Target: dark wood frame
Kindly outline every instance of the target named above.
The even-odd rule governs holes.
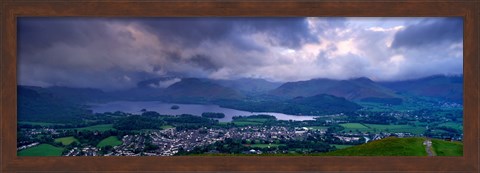
[[[125,171],[129,172],[150,171],[160,172],[165,171],[266,171],[355,171],[382,172],[389,171],[408,172],[412,171],[429,172],[479,172],[479,68],[479,38],[480,4],[479,0],[463,1],[448,0],[436,1],[425,0],[396,2],[392,1],[344,2],[328,1],[324,2],[306,1],[293,1],[271,2],[254,1],[242,2],[238,1],[218,2],[203,1],[199,2],[191,1],[165,1],[161,2],[143,1],[105,1],[99,2],[87,0],[63,1],[2,0],[0,8],[0,38],[1,56],[0,61],[1,97],[0,101],[1,129],[0,143],[1,151],[0,158],[1,172],[61,172],[94,172]],[[416,17],[421,16],[459,16],[464,18],[464,157],[312,157],[308,156],[300,157],[165,157],[16,157],[16,150],[16,67],[16,18],[24,16],[181,16],[383,16],[387,17],[398,16]]]

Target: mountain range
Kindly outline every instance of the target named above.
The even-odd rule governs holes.
[[[463,102],[463,75],[454,76],[434,75],[435,76],[424,77],[426,78],[415,79],[402,81],[386,82],[379,82],[379,84],[400,93],[405,93],[418,96],[434,97],[451,102],[454,102],[462,104]]]
[[[31,89],[40,93],[49,93],[61,98],[82,102],[101,102],[113,100],[154,100],[167,101],[186,100],[191,99],[209,101],[222,99],[223,100],[239,100],[258,96],[267,97],[284,100],[291,99],[298,97],[309,97],[321,94],[331,95],[344,98],[350,101],[366,101],[402,99],[402,94],[408,94],[416,96],[421,96],[437,98],[452,102],[463,103],[463,76],[450,76],[436,75],[428,77],[410,80],[386,82],[376,82],[364,77],[345,80],[338,80],[321,78],[302,81],[281,83],[277,82],[272,82],[261,79],[248,79],[248,78],[232,80],[216,80],[200,78],[184,78],[172,77],[152,79],[138,82],[137,86],[130,89],[118,91],[106,92],[99,89],[87,88],[75,88],[54,86],[45,88],[28,86],[19,86]]]
[[[355,102],[373,102],[389,104],[401,104],[406,95],[414,97],[430,97],[450,102],[463,103],[463,76],[447,76],[437,75],[413,80],[386,82],[376,82],[366,78],[358,78],[346,80],[320,79],[283,83],[271,82],[261,79],[214,80],[210,79],[173,77],[152,79],[139,82],[137,86],[126,90],[107,92],[98,89],[61,87],[57,86],[44,88],[29,86],[18,86],[18,104],[20,109],[19,114],[43,114],[51,109],[41,108],[52,104],[59,111],[53,111],[58,114],[64,112],[70,113],[75,112],[82,112],[79,105],[87,103],[114,101],[118,100],[157,101],[180,103],[215,104],[225,107],[249,111],[274,111],[292,114],[305,114],[329,109],[329,113],[341,112],[343,107],[350,112],[362,108]],[[32,105],[40,110],[32,109],[26,105]],[[67,106],[67,103],[75,103],[74,106]],[[66,109],[60,108],[62,105]]]
[[[301,96],[311,96],[321,94],[327,94],[345,98],[349,100],[355,101],[359,101],[368,99],[372,98],[401,99],[399,95],[395,94],[394,90],[387,88],[367,78],[358,78],[347,80],[319,79],[314,79],[306,81],[292,82],[288,82],[275,89],[269,92],[270,94],[278,96],[291,98]]]

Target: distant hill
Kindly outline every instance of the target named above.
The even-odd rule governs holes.
[[[261,101],[239,100],[222,100],[216,103],[223,107],[253,112],[275,112],[296,115],[322,115],[342,113],[348,113],[353,112],[363,107],[353,102],[349,101],[344,98],[323,94],[307,97],[297,97],[292,99],[284,100],[267,100]]]
[[[394,100],[401,103],[401,97],[395,94],[395,91],[377,84],[373,81],[367,78],[355,78],[357,79],[344,80],[322,79],[314,79],[306,81],[293,82],[289,82],[282,85],[276,89],[270,92],[270,94],[283,97],[295,98],[300,96],[305,97],[321,94],[327,94],[345,98],[349,100],[358,101],[366,100],[370,100],[376,102],[381,102],[385,100]]]
[[[383,139],[374,141],[364,144],[347,148],[325,153],[318,154],[324,156],[428,156],[424,145],[423,144],[424,138],[402,138],[390,137]],[[459,142],[454,142],[432,139],[433,143],[432,144],[433,149],[437,154],[439,156],[459,156],[463,155],[463,144]]]
[[[45,92],[50,93],[60,98],[62,98],[70,100],[77,102],[84,102],[82,103],[91,102],[95,102],[108,101],[113,99],[112,96],[105,92],[99,89],[87,88],[78,88],[66,87],[54,86],[52,87],[44,88],[40,90],[37,91],[40,92]]]
[[[73,122],[79,120],[79,115],[87,113],[86,109],[75,101],[64,97],[55,95],[51,93],[45,92],[47,90],[37,87],[17,86],[17,99],[18,113],[17,117],[19,121],[31,121],[54,122]]]
[[[164,90],[164,96],[174,101],[184,101],[195,100],[200,101],[204,100],[207,101],[221,99],[241,99],[245,96],[236,90],[216,84],[210,81],[196,78],[185,78],[180,81],[171,85]]]
[[[265,93],[278,87],[282,85],[282,83],[276,82],[270,82],[263,79],[242,78],[241,79],[231,80],[212,80],[216,83],[221,85],[225,87],[227,87],[246,93],[256,94]]]
[[[463,104],[463,75],[457,76],[434,75],[436,76],[432,76],[418,79],[392,82],[384,82],[378,83],[388,88],[404,93],[421,96],[435,97],[449,101],[458,103]]]
[[[305,109],[301,112],[308,112],[319,113],[323,112],[328,113],[342,113],[353,112],[363,107],[353,102],[349,101],[344,98],[325,94],[314,95],[316,96],[306,97],[297,97],[293,99],[286,101],[295,105],[301,105],[298,109]]]

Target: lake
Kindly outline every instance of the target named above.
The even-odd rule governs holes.
[[[261,112],[252,112],[236,110],[235,109],[223,108],[217,105],[184,104],[168,103],[161,102],[157,101],[116,101],[112,102],[97,104],[92,104],[90,105],[93,112],[96,113],[113,112],[118,111],[135,114],[141,114],[141,110],[145,109],[148,111],[154,111],[159,113],[163,115],[171,115],[190,114],[199,116],[205,112],[209,112],[224,113],[225,117],[217,120],[221,122],[230,122],[233,116],[245,116],[261,114],[266,114],[274,116],[279,120],[292,120],[297,121],[310,120],[314,120],[314,116],[302,116],[290,115],[281,113]],[[174,105],[178,105],[180,109],[170,109]]]

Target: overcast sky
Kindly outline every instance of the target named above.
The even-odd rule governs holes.
[[[18,18],[18,53],[19,81],[20,85],[87,87],[109,90],[130,88],[136,85],[138,81],[164,76],[197,77],[217,79],[258,78],[279,82],[306,80],[317,78],[348,79],[358,77],[366,77],[378,81],[404,80],[438,74],[456,75],[462,74],[463,64],[463,22],[461,18],[278,18],[37,18]]]

